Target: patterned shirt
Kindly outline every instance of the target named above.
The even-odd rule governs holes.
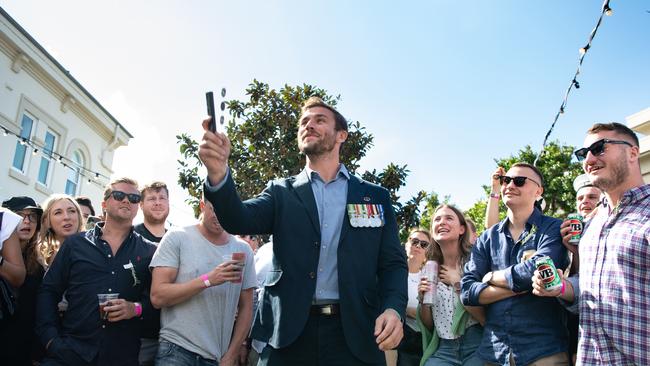
[[[650,365],[650,273],[650,185],[644,185],[625,192],[620,201],[618,206],[612,209],[603,209],[593,218],[580,243],[580,290],[580,324],[581,332],[578,353],[578,365]]]

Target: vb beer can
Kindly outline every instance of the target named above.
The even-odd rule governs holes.
[[[422,270],[422,277],[427,279],[427,280],[432,286],[431,290],[424,293],[423,298],[423,304],[428,305],[432,305],[434,304],[437,291],[438,275],[438,269],[439,271],[438,263],[434,261],[427,261],[424,266]]]
[[[543,283],[546,290],[551,291],[559,289],[562,287],[562,281],[556,268],[551,258],[547,256],[543,256],[534,261]]]
[[[583,222],[583,218],[580,214],[576,213],[572,213],[567,216],[567,220],[569,221],[570,228],[569,232],[571,236],[568,242],[574,245],[578,245],[581,238],[582,233],[584,226]]]

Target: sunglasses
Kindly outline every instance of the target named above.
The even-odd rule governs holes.
[[[574,153],[578,161],[583,161],[586,157],[589,151],[595,156],[599,156],[604,154],[605,144],[618,144],[627,145],[633,148],[633,145],[626,141],[618,140],[602,139],[592,143],[589,147],[585,147],[577,150]]]
[[[415,238],[411,238],[410,241],[411,244],[419,247],[423,249],[426,249],[430,244],[429,242]]]
[[[39,215],[35,212],[17,212],[18,215],[22,217],[23,220],[27,218],[30,222],[35,223],[38,221]]]
[[[117,201],[123,201],[125,197],[128,198],[129,203],[135,204],[139,203],[141,200],[141,195],[139,194],[128,194],[124,192],[120,191],[113,191],[109,194]]]
[[[501,185],[506,185],[510,183],[512,181],[516,187],[521,187],[525,185],[526,180],[529,180],[534,183],[540,187],[541,187],[541,184],[530,178],[523,176],[518,176],[512,177],[500,175],[498,178]]]

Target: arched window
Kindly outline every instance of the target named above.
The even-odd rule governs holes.
[[[75,163],[67,169],[69,169],[68,177],[66,181],[65,189],[65,193],[72,196],[76,196],[79,192],[79,187],[81,179],[81,175],[80,172],[85,165],[85,162],[82,154],[78,149],[72,153],[71,160]]]

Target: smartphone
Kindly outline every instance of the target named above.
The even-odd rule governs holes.
[[[209,128],[211,132],[216,133],[216,114],[214,100],[213,92],[211,91],[206,93],[206,98],[207,110],[208,114],[211,118],[211,120],[209,124]]]

